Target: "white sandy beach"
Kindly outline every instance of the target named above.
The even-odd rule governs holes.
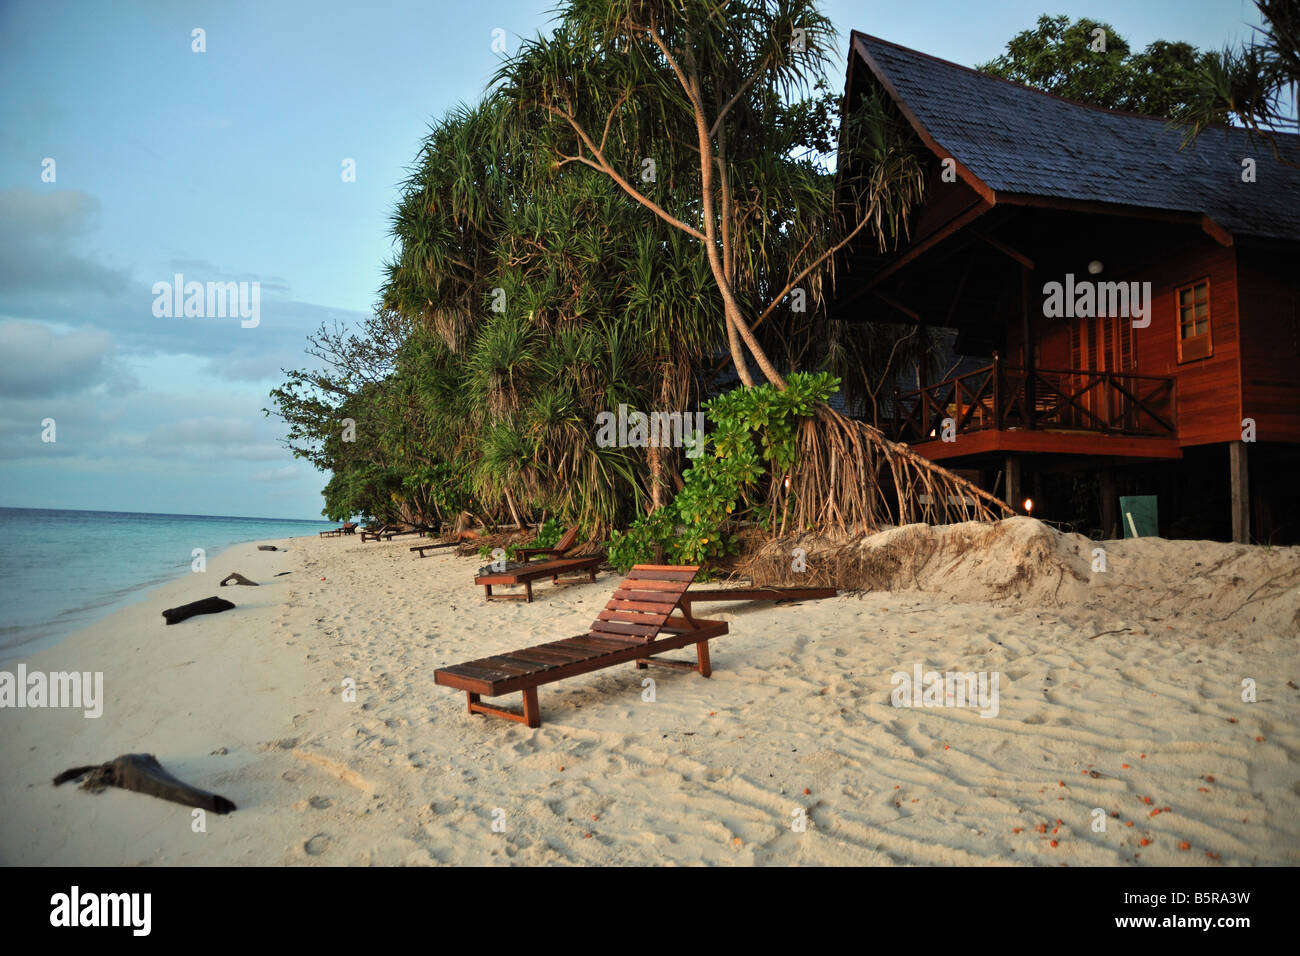
[[[1300,863],[1299,550],[1154,540],[1107,542],[1108,572],[1090,573],[1085,539],[1059,536],[1030,519],[1011,519],[997,542],[977,552],[946,553],[949,529],[924,533],[938,543],[908,590],[857,594],[781,608],[759,603],[699,605],[696,616],[727,619],[732,631],[712,644],[713,676],[629,664],[540,688],[541,729],[467,714],[464,695],[433,684],[437,667],[584,632],[619,580],[607,571],[593,584],[536,587],[534,602],[486,602],[471,580],[482,559],[410,554],[411,537],[363,545],[357,537],[276,541],[286,552],[238,545],[123,611],[23,661],[30,671],[104,671],[106,702],[99,720],[71,710],[0,710],[0,862],[8,864],[846,864],[1231,865]],[[189,808],[117,789],[94,795],[50,780],[67,767],[104,761],[127,752],[152,752],[176,777],[234,800],[235,814],[207,817],[207,833],[193,833]],[[918,663],[929,669],[999,673],[999,713],[987,719],[971,708],[894,708],[889,677]],[[1046,547],[1081,569],[1065,583],[1031,579],[1017,561]],[[165,627],[160,610],[214,594],[231,599],[238,609]],[[216,586],[230,570],[262,583],[259,588]],[[1242,680],[1256,680],[1256,702],[1242,702]],[[343,700],[344,679],[356,680],[356,703]],[[641,699],[646,676],[656,680],[654,702]],[[806,833],[791,828],[799,809],[807,813]]]

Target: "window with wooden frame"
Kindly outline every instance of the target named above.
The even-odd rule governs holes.
[[[1176,289],[1175,297],[1178,331],[1178,361],[1182,362],[1209,357],[1212,353],[1209,282],[1208,277]]]

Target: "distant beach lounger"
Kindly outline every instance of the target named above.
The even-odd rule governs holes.
[[[490,600],[519,600],[532,601],[532,581],[550,577],[554,583],[574,583],[575,579],[560,580],[560,576],[585,572],[590,582],[595,582],[597,568],[606,560],[603,555],[556,559],[533,564],[526,564],[499,572],[476,575],[475,582],[485,588],[485,597]],[[492,594],[493,585],[521,585],[525,588],[523,594]]]
[[[535,728],[541,725],[537,693],[538,686],[627,662],[635,662],[638,669],[653,664],[696,670],[705,678],[711,675],[708,641],[729,632],[726,621],[695,620],[681,600],[699,568],[694,566],[637,565],[617,589],[586,634],[439,669],[435,673],[436,684],[466,691],[469,713],[502,717]],[[500,696],[522,691],[523,714],[483,704],[480,698]],[[656,655],[693,644],[696,648],[696,662],[654,659]]]
[[[424,552],[428,550],[453,547],[466,541],[475,540],[482,536],[476,531],[464,531],[456,533],[453,540],[434,543],[411,547],[409,550],[413,552],[418,552],[420,558],[424,558]]]
[[[363,529],[361,533],[361,539],[363,543],[369,540],[391,540],[394,535],[398,533],[398,528],[386,524],[372,530]]]
[[[579,534],[579,528],[575,525],[569,529],[556,543],[552,548],[533,547],[519,548],[515,551],[516,558],[526,563],[534,556],[544,555],[553,558],[560,558],[569,550],[573,548]]]

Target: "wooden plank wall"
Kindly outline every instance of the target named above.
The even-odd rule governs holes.
[[[1179,444],[1184,446],[1240,440],[1242,414],[1236,252],[1206,237],[1191,243],[1150,251],[1144,262],[1135,262],[1126,270],[1108,267],[1098,278],[1076,273],[1076,281],[1092,278],[1107,281],[1152,281],[1153,306],[1150,327],[1134,330],[1135,373],[1176,377],[1177,413]],[[1212,356],[1179,364],[1175,289],[1205,276],[1210,280]],[[1064,276],[1038,271],[1031,283],[1035,336],[1040,342],[1040,366],[1050,368],[1070,368],[1069,325],[1078,319],[1047,319],[1041,316],[1041,291],[1045,281],[1060,281]],[[1258,404],[1272,417],[1285,396],[1277,391],[1276,377],[1271,370],[1261,370],[1261,382],[1273,382],[1258,396]],[[1018,323],[1008,323],[1008,361],[1020,361]],[[1271,280],[1261,280],[1260,297],[1272,302],[1277,294]],[[1270,427],[1282,427],[1279,420],[1269,416]]]
[[[1249,247],[1238,249],[1238,293],[1243,320],[1241,340],[1242,362],[1242,413],[1256,421],[1257,440],[1261,442],[1300,442],[1300,280],[1293,257]]]

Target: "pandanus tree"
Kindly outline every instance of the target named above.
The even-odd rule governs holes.
[[[583,170],[626,196],[648,219],[672,228],[707,266],[722,312],[728,350],[740,381],[753,387],[750,359],[770,384],[784,390],[786,379],[755,331],[797,292],[805,305],[823,302],[835,255],[864,233],[885,246],[905,233],[907,216],[921,198],[926,173],[912,141],[871,123],[872,116],[851,118],[849,133],[873,149],[835,183],[815,154],[830,148],[828,111],[816,108],[816,85],[828,62],[832,26],[810,0],[571,0],[561,8],[557,30],[528,42],[498,71],[499,93],[511,108],[497,115],[508,126],[526,118],[538,150],[550,156],[554,170]],[[1007,506],[860,422],[850,422],[823,403],[805,423],[795,521],[800,525],[876,526],[884,518],[937,517],[952,513],[946,502],[976,500],[979,515],[1006,514]],[[897,498],[892,508],[881,491],[881,477],[889,471]]]
[[[477,109],[455,111],[433,127],[392,220],[397,249],[383,292],[385,305],[412,318],[421,338],[422,388],[429,444],[448,460],[464,460],[480,506],[499,500],[515,520],[543,508],[605,528],[626,520],[675,473],[661,449],[600,448],[592,423],[598,412],[623,404],[644,408],[657,394],[688,404],[699,390],[699,357],[718,347],[717,313],[708,306],[708,280],[667,227],[647,226],[622,197],[584,177],[536,163],[536,151],[521,133],[528,123],[513,113],[503,118],[505,101],[491,94]]]
[[[1292,112],[1298,111],[1297,86],[1300,82],[1300,5],[1294,0],[1254,0],[1264,25],[1248,43],[1236,49],[1230,47],[1209,57],[1196,78],[1192,107],[1186,119],[1189,125],[1189,139],[1197,137],[1210,125],[1221,122],[1226,114],[1246,126],[1253,137],[1268,143],[1279,160],[1294,167],[1299,161],[1294,154],[1284,155],[1274,135],[1276,131],[1295,132],[1300,126],[1300,113],[1291,116],[1285,109],[1288,93]]]

